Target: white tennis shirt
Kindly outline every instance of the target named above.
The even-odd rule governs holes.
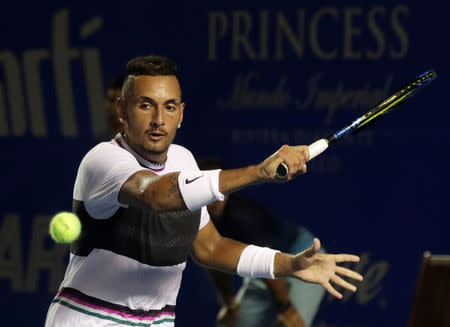
[[[46,326],[70,326],[81,325],[88,321],[93,326],[110,326],[113,321],[119,325],[147,326],[154,324],[163,327],[174,325],[174,308],[182,277],[186,262],[168,266],[154,266],[140,262],[132,258],[103,249],[94,248],[87,256],[81,256],[71,253],[69,264],[58,294],[50,307],[47,317]],[[86,210],[91,217],[100,220],[109,219],[122,207],[128,207],[118,201],[118,194],[125,181],[136,172],[148,169],[159,175],[186,170],[199,170],[192,153],[182,146],[171,144],[168,150],[167,162],[163,168],[148,161],[131,149],[122,135],[118,134],[112,141],[100,143],[88,152],[80,164],[75,183],[73,196],[74,200],[83,202]],[[206,207],[202,207],[198,230],[205,226],[210,219]]]

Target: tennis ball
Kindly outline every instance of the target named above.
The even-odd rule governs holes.
[[[77,239],[80,234],[81,230],[81,224],[79,218],[74,214],[70,212],[61,212],[52,217],[50,224],[49,232],[53,240],[58,243],[70,243]]]

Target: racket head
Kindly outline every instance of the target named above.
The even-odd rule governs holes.
[[[429,70],[420,75],[382,101],[348,125],[327,138],[328,143],[332,143],[347,135],[356,133],[368,126],[372,124],[380,118],[394,110],[400,104],[414,95],[424,86],[428,84],[437,77],[437,73],[433,70]]]

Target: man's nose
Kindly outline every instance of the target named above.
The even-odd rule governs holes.
[[[156,126],[158,127],[164,125],[163,112],[163,111],[158,108],[156,108],[153,112],[151,124],[152,126]]]

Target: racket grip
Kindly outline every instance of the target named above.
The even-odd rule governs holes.
[[[309,156],[308,162],[323,152],[328,148],[328,141],[325,139],[321,139],[317,141],[308,146]]]
[[[308,146],[309,156],[308,162],[314,158],[323,152],[328,148],[328,141],[325,139],[321,139],[317,141]],[[288,173],[288,168],[286,164],[282,163],[277,167],[276,177],[282,179],[286,177]]]

